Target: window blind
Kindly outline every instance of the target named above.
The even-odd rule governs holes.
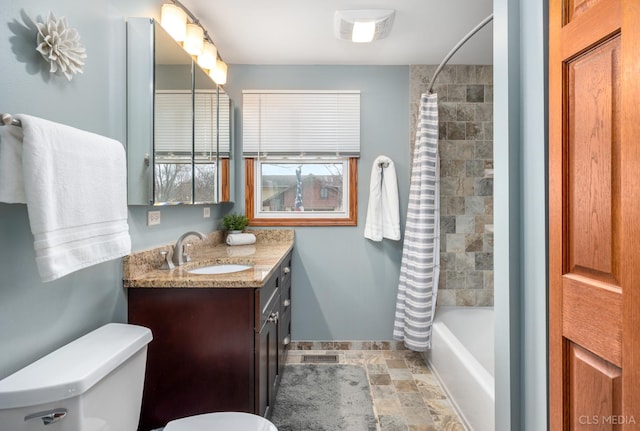
[[[197,92],[194,96],[194,143],[195,157],[207,157],[216,154],[216,130],[215,93]]]
[[[243,95],[243,156],[250,157],[272,155],[338,155],[358,157],[360,152],[360,91],[262,91],[244,90]]]
[[[195,104],[194,109],[195,120],[194,139],[196,156],[206,153],[216,153],[217,126],[216,115],[218,115],[216,111],[217,93],[203,92],[196,92],[194,99]],[[230,127],[229,96],[225,93],[219,93],[220,100],[219,125],[220,129],[218,153],[221,157],[229,157]]]
[[[197,92],[192,101],[191,92],[157,92],[155,96],[155,117],[154,124],[155,134],[154,139],[155,151],[159,153],[190,154],[195,147],[195,156],[201,156],[205,154],[216,153],[216,92]],[[230,126],[229,97],[225,93],[221,93],[219,118],[220,124],[220,145],[219,152],[220,156],[229,156]],[[195,126],[192,138],[192,111],[194,116]],[[192,146],[192,140],[196,144]]]
[[[154,100],[154,152],[163,154],[172,153],[177,155],[192,154],[192,96],[190,92],[156,92]]]
[[[230,157],[231,127],[231,111],[230,100],[228,94],[221,92],[219,95],[219,103],[220,107],[219,116],[220,138],[218,151],[220,157]]]

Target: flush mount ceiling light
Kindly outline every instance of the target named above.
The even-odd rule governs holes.
[[[392,26],[395,14],[395,10],[383,9],[366,9],[362,10],[344,10],[336,11],[334,17],[334,33],[337,38],[343,40],[348,40],[358,43],[364,43],[383,38],[389,34]]]

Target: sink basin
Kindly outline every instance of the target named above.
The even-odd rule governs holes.
[[[224,274],[243,271],[251,268],[251,265],[235,264],[218,264],[192,269],[187,271],[188,273],[195,274],[206,274],[211,275],[220,274]]]

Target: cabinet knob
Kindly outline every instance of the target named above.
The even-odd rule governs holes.
[[[277,323],[279,318],[279,313],[277,312],[273,312],[268,318],[267,320],[270,322]]]
[[[283,270],[284,274],[289,274],[291,271],[290,267],[284,267]]]
[[[291,305],[291,301],[290,299],[286,299],[283,301],[283,305],[285,308],[290,306]]]

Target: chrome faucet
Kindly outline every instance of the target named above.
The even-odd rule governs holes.
[[[180,266],[189,260],[189,256],[186,252],[186,245],[183,246],[183,242],[187,237],[192,236],[197,236],[203,240],[207,237],[205,235],[199,232],[195,231],[189,231],[180,236],[177,241],[173,249],[173,253],[172,260],[176,266]]]

